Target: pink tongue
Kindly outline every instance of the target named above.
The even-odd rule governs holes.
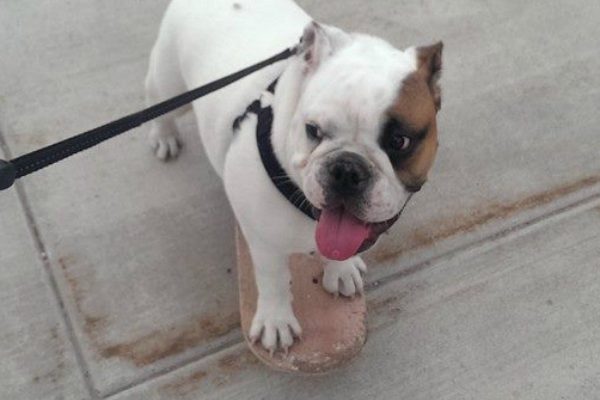
[[[316,231],[316,243],[321,254],[328,259],[342,261],[354,256],[362,244],[369,234],[369,229],[368,224],[364,223],[342,208],[335,209],[323,209],[319,219]]]

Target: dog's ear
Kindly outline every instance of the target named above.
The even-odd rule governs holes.
[[[427,81],[433,97],[437,111],[441,108],[441,89],[439,85],[439,81],[441,76],[443,43],[440,41],[432,45],[419,47],[415,49],[417,61],[417,68],[423,75]]]
[[[345,45],[350,39],[349,35],[338,28],[322,25],[312,20],[305,28],[298,49],[298,53],[306,64],[306,71],[311,72],[317,69],[320,64],[328,57],[332,55],[335,51]]]

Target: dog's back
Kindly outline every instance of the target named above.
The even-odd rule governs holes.
[[[165,13],[157,40],[152,52],[149,71],[146,84],[150,103],[172,96],[241,69],[270,56],[296,43],[310,17],[291,0],[232,0],[224,1],[202,0],[173,0]],[[244,109],[270,82],[281,70],[281,64],[263,70],[219,91],[192,103],[201,136],[208,156],[219,176],[222,171],[225,156],[232,136],[231,123]]]

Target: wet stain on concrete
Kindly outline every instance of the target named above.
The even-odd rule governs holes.
[[[138,367],[142,367],[168,357],[173,356],[210,340],[226,334],[239,327],[240,319],[238,311],[225,315],[205,315],[192,320],[188,323],[150,332],[142,336],[120,343],[105,343],[100,335],[108,322],[108,317],[89,313],[82,305],[86,294],[81,281],[70,271],[69,266],[75,262],[74,257],[60,257],[58,262],[73,296],[76,309],[83,321],[83,330],[99,355],[104,358],[117,358],[129,361]],[[91,286],[91,281],[86,283]]]
[[[559,198],[596,184],[600,182],[600,176],[595,175],[583,178],[576,181],[553,188],[549,190],[526,197],[510,203],[493,203],[481,208],[472,210],[469,214],[457,215],[451,218],[433,222],[427,226],[414,231],[406,241],[406,244],[394,249],[387,249],[375,250],[370,257],[380,263],[393,260],[405,252],[429,246],[437,242],[459,234],[472,232],[481,226],[493,220],[506,218],[523,211],[547,204]]]

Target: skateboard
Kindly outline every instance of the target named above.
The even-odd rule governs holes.
[[[364,295],[347,298],[340,296],[334,296],[324,290],[321,284],[323,273],[323,263],[315,257],[300,254],[291,256],[289,260],[292,279],[291,287],[293,296],[293,310],[303,330],[302,338],[296,340],[286,353],[282,349],[272,353],[262,347],[261,342],[252,343],[248,334],[256,308],[257,290],[254,279],[253,267],[249,251],[239,227],[236,232],[238,278],[239,282],[241,325],[246,342],[250,349],[262,362],[277,370],[307,374],[322,374],[342,366],[358,354],[366,341],[366,303]]]

